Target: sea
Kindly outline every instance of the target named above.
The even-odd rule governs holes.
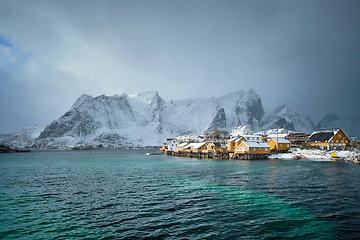
[[[55,150],[33,151],[29,153],[0,154],[0,239],[360,239],[360,165],[342,161],[290,160],[212,160],[157,155],[147,156],[147,152],[156,150],[132,149],[120,150],[61,151]]]

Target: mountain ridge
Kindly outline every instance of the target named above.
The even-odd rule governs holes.
[[[64,146],[86,144],[93,145],[97,144],[108,145],[131,146],[159,145],[167,138],[183,135],[195,134],[199,135],[206,130],[218,128],[229,131],[239,125],[248,125],[255,132],[269,126],[282,128],[288,126],[293,130],[300,129],[309,132],[313,131],[313,124],[310,118],[303,117],[287,108],[283,107],[286,111],[273,112],[265,113],[260,97],[252,88],[247,91],[241,90],[216,97],[200,98],[193,98],[182,100],[176,100],[166,101],[162,99],[157,91],[142,92],[129,95],[123,93],[110,96],[101,95],[96,97],[84,94],[77,99],[69,111],[48,125],[40,135],[36,143],[41,146]],[[266,116],[265,121],[262,120]]]
[[[263,109],[261,98],[252,88],[247,91],[241,90],[215,97],[199,98],[166,101],[155,91],[140,92],[128,95],[124,93],[115,94],[111,96],[101,95],[93,97],[84,93],[75,101],[71,108],[60,117],[46,126],[36,139],[26,141],[40,147],[86,145],[143,146],[158,146],[168,138],[184,135],[200,135],[206,130],[220,129],[231,132],[234,127],[241,125],[248,125],[254,132],[274,128],[285,128],[289,130],[311,133],[314,129],[314,124],[309,116],[301,116],[297,113],[292,111],[287,105],[282,105],[267,112]],[[20,136],[18,143],[22,141]]]

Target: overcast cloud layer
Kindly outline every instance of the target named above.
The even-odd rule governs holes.
[[[165,100],[215,96],[243,89],[253,88],[261,97],[266,111],[286,103],[291,109],[303,115],[310,115],[315,124],[327,113],[336,113],[341,117],[360,119],[359,97],[360,79],[360,1],[197,1],[120,1],[33,1],[1,0],[0,5],[0,133],[8,133],[33,124],[48,124],[69,109],[74,101],[83,93],[95,96],[103,94],[111,95],[122,92],[128,94],[156,89]]]

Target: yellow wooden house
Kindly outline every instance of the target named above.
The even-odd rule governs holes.
[[[308,144],[311,146],[315,146],[319,148],[328,150],[339,149],[345,150],[349,145],[350,147],[350,140],[340,128],[336,128],[338,129],[327,129],[317,130],[315,131],[310,135]]]
[[[257,142],[249,142],[243,141],[239,146],[238,145],[234,151],[235,154],[269,154],[270,152],[270,147],[267,143]]]
[[[291,142],[286,139],[282,138],[272,138],[266,143],[270,146],[270,150],[272,151],[276,151],[284,152],[288,151],[291,147]]]
[[[205,150],[206,150],[206,144],[207,146],[206,142],[202,142],[200,143],[194,143],[190,144],[191,153],[192,152],[201,152]]]
[[[207,143],[206,146],[206,150],[202,152],[208,153],[211,152],[216,152],[218,153],[223,152],[221,153],[226,152],[226,148],[223,148],[220,143],[214,142],[210,143]]]
[[[246,141],[245,137],[241,136],[239,137],[230,139],[229,141],[228,139],[227,148],[227,152],[234,152],[235,148],[243,141]]]
[[[173,152],[184,152],[185,148],[188,144],[189,143],[182,143],[178,145],[177,146],[177,147],[175,151]]]

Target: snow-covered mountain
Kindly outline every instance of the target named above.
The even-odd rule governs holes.
[[[291,131],[295,131],[309,133],[313,132],[314,128],[314,124],[309,116],[300,116],[298,113],[291,111],[287,105],[282,105],[265,114],[263,117],[261,122],[262,124],[261,128],[265,130],[268,129],[273,129],[282,128],[287,129]]]
[[[34,125],[29,127],[26,127],[14,134],[1,134],[0,137],[0,143],[2,143],[6,145],[19,147],[32,146],[35,142],[35,140],[39,137],[40,133],[44,130],[45,126],[46,125],[38,125]]]
[[[216,97],[168,101],[163,100],[157,92],[147,92],[128,95],[122,93],[118,95],[93,97],[85,94],[76,100],[70,110],[47,126],[41,134],[35,144],[42,146],[51,146],[94,145],[99,144],[106,145],[129,146],[138,146],[159,145],[168,138],[184,135],[200,134],[206,130],[218,129],[230,131],[236,126],[247,125],[255,132],[268,128],[287,127],[291,130],[311,133],[314,127],[310,117],[303,117],[291,111],[284,105],[266,114],[263,108],[260,97],[253,89],[246,92],[240,91]]]
[[[333,114],[328,114],[316,125],[316,129],[322,129],[337,128],[341,128],[348,137],[352,137],[355,136],[359,138],[360,138],[360,123],[353,121],[355,120],[344,119],[340,119],[337,115]]]

